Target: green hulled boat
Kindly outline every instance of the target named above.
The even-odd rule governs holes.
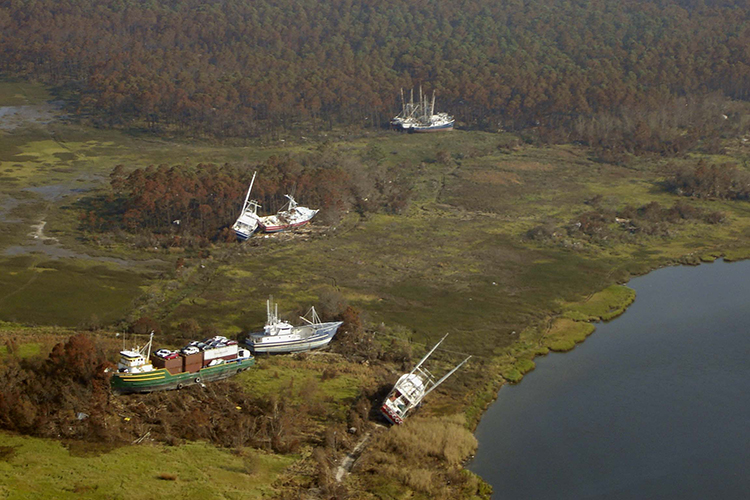
[[[223,337],[215,337],[202,342],[196,342],[180,351],[174,352],[162,349],[152,354],[151,347],[154,334],[144,347],[121,351],[121,358],[118,364],[118,371],[110,378],[113,391],[121,393],[150,392],[164,390],[180,389],[187,386],[224,379],[242,372],[254,364],[255,360],[248,350],[239,348],[236,343]]]

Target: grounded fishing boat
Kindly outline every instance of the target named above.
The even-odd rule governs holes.
[[[280,210],[277,214],[263,217],[260,217],[258,223],[260,228],[263,232],[270,233],[278,232],[299,227],[308,223],[320,210],[299,206],[291,195],[285,195],[289,201],[285,209]]]
[[[245,199],[243,203],[243,207],[240,215],[232,227],[237,236],[238,240],[243,241],[247,240],[258,228],[260,218],[257,214],[257,210],[260,205],[254,200],[250,200],[250,195],[257,172],[255,172],[252,179]]]
[[[414,103],[413,88],[410,94],[410,99],[407,103],[404,98],[403,89],[401,90],[402,110],[398,115],[391,120],[391,126],[397,129],[412,132],[428,132],[447,131],[452,130],[455,122],[454,118],[443,112],[437,114],[434,112],[435,106],[435,93],[433,90],[432,101],[429,103],[426,95],[423,95],[421,87],[419,88],[419,103]]]
[[[294,326],[290,323],[279,318],[278,313],[278,305],[273,303],[271,298],[267,302],[267,322],[262,332],[251,333],[245,342],[253,353],[284,353],[306,351],[328,345],[343,322],[321,322],[313,306],[308,314],[311,318],[300,317],[306,324],[299,326]]]
[[[471,356],[466,357],[463,361],[436,382],[432,374],[421,366],[446,338],[447,333],[421,360],[412,371],[400,377],[384,401],[381,407],[381,413],[390,422],[397,425],[402,424],[407,415],[422,402],[424,398],[441,384],[471,358]]]
[[[239,347],[236,341],[229,340],[224,337],[215,337],[199,342],[192,342],[184,348],[178,351],[163,349],[151,353],[153,333],[145,346],[119,352],[121,357],[118,365],[118,371],[110,378],[113,391],[121,393],[150,392],[162,390],[179,389],[191,385],[223,379],[241,372],[253,365],[255,360],[248,350]]]

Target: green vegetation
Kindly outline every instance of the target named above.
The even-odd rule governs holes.
[[[592,295],[584,303],[570,304],[566,305],[563,309],[563,317],[578,321],[608,321],[622,314],[626,309],[635,299],[635,291],[625,286],[617,285],[611,285],[605,289]]]
[[[259,398],[286,397],[294,404],[308,404],[316,407],[315,412],[330,424],[334,420],[345,423],[348,408],[353,406],[361,392],[367,374],[366,370],[358,370],[334,355],[316,354],[308,356],[274,359],[257,359],[257,369],[247,371],[236,378],[237,382],[246,388],[248,392]]]
[[[14,81],[0,81],[0,106],[9,106],[32,105],[41,104],[51,99],[52,97],[47,88],[41,85],[26,82]]]
[[[544,341],[551,351],[563,352],[568,351],[574,348],[576,344],[582,342],[586,337],[594,332],[595,328],[591,323],[575,321],[569,319],[559,318],[553,320]]]
[[[34,498],[54,499],[97,498],[119,498],[146,499],[167,495],[183,498],[265,498],[274,492],[273,483],[297,457],[265,453],[251,449],[221,450],[205,443],[188,443],[178,447],[150,444],[121,447],[100,451],[94,446],[78,446],[67,448],[63,442],[19,436],[2,432],[0,451],[0,493],[7,499]]]
[[[76,326],[93,318],[99,325],[112,323],[122,318],[129,309],[133,299],[140,294],[139,286],[144,278],[140,275],[109,264],[92,262],[64,260],[49,260],[32,256],[0,259],[0,320],[30,324]]]

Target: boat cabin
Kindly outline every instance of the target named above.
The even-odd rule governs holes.
[[[118,363],[118,372],[127,373],[141,373],[151,371],[153,370],[153,366],[145,357],[141,352],[125,350],[120,352],[121,359]]]

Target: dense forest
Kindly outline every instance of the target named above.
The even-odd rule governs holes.
[[[439,108],[457,116],[460,125],[492,129],[536,127],[553,132],[552,139],[577,140],[605,148],[622,143],[627,150],[678,151],[690,143],[747,127],[733,118],[731,103],[750,99],[750,5],[747,0],[626,0],[538,0],[497,2],[492,0],[395,0],[385,3],[372,0],[226,0],[215,2],[176,0],[157,2],[150,0],[5,0],[0,2],[0,71],[6,76],[35,79],[73,92],[76,112],[104,126],[146,126],[153,129],[225,136],[254,136],[292,129],[327,129],[336,125],[381,126],[396,112],[398,89],[421,85],[438,93]],[[695,129],[686,137],[673,131],[688,124]]]

